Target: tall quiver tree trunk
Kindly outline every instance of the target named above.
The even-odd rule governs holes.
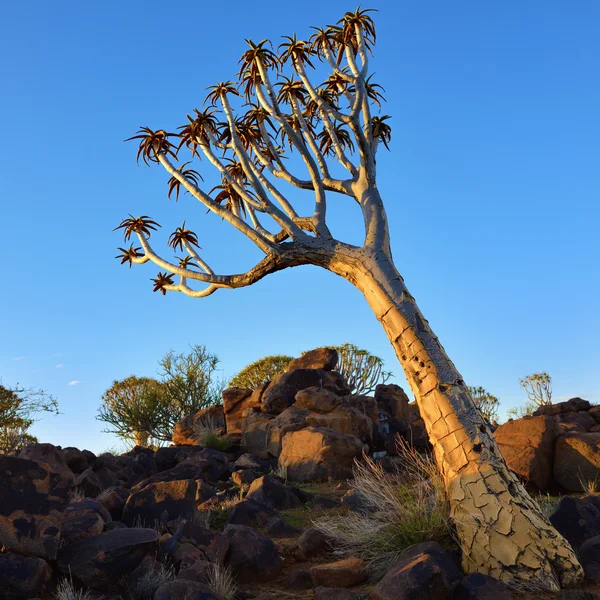
[[[426,426],[438,465],[444,480],[463,556],[463,567],[466,572],[482,572],[510,583],[520,585],[529,580],[554,589],[577,584],[583,577],[583,572],[570,545],[553,527],[513,473],[507,468],[490,429],[470,397],[468,388],[424,318],[392,261],[389,250],[369,254],[362,250],[360,260],[355,256],[332,269],[350,281],[361,291],[383,327],[403,368]]]

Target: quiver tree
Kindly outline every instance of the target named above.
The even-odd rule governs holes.
[[[473,403],[468,388],[415,303],[393,262],[386,213],[376,182],[376,154],[381,144],[387,148],[392,136],[388,116],[376,114],[382,104],[382,89],[369,77],[369,57],[375,43],[375,27],[368,10],[346,13],[337,25],[317,30],[307,42],[288,36],[276,51],[267,40],[249,45],[241,60],[237,81],[225,81],[210,88],[205,109],[195,109],[177,133],[143,128],[132,139],[140,139],[138,158],[161,165],[169,174],[169,194],[184,190],[260,248],[265,257],[246,273],[216,274],[200,254],[199,238],[184,224],[169,236],[168,246],[184,255],[174,261],[159,253],[149,239],[159,225],[147,216],[126,218],[120,225],[127,243],[134,234],[140,245],[121,248],[120,260],[131,265],[152,262],[162,270],[153,281],[155,292],[179,292],[199,299],[220,289],[246,287],[277,271],[300,265],[316,265],[342,276],[362,292],[383,327],[404,370],[424,420],[447,491],[463,554],[463,566],[468,572],[479,571],[513,583],[533,582],[553,588],[581,581],[583,573],[569,544],[558,534],[504,462],[485,419]],[[326,221],[329,195],[338,193],[359,206],[364,220],[364,243],[359,247],[334,238]],[[202,184],[198,158],[202,157],[218,172],[220,183],[208,191]],[[295,188],[313,196],[312,210],[302,212],[288,191]],[[179,160],[181,151],[188,151],[196,170]]]

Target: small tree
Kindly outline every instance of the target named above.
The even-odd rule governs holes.
[[[359,349],[356,345],[346,343],[339,346],[331,346],[329,347],[338,351],[338,362],[336,368],[337,371],[342,374],[350,386],[353,393],[358,394],[368,394],[374,391],[377,385],[381,383],[385,383],[393,374],[383,370],[384,360],[363,349]]]
[[[476,387],[470,386],[469,389],[473,400],[476,406],[477,406],[488,423],[496,422],[498,418],[499,399],[486,391],[483,387]]]
[[[276,376],[285,371],[289,363],[294,358],[286,355],[274,355],[264,357],[246,366],[236,375],[230,380],[229,385],[232,387],[255,389],[262,384],[272,380]]]
[[[58,404],[56,399],[46,392],[42,390],[20,388],[19,386],[12,389],[0,385],[0,453],[10,453],[38,440],[29,433],[29,429],[34,422],[36,413],[47,412],[58,414]]]
[[[188,354],[177,354],[171,350],[159,361],[160,369],[159,374],[162,384],[162,408],[160,422],[153,432],[154,437],[164,440],[170,440],[175,424],[186,416],[191,415],[207,407],[221,402],[221,393],[225,386],[225,382],[216,378],[219,360],[217,356],[210,353],[205,346],[194,345]]]
[[[215,372],[219,359],[214,355],[210,354],[204,346],[193,346],[188,354],[177,354],[170,350],[159,362],[159,380],[151,378],[131,376],[120,381],[115,381],[102,397],[103,403],[96,418],[111,426],[106,431],[141,446],[148,446],[151,442],[159,444],[171,441],[173,430],[176,423],[186,416],[193,414],[206,407],[219,402],[223,384],[215,379]]]

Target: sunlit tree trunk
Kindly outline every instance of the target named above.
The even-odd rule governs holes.
[[[508,582],[521,583],[530,579],[542,582],[552,588],[573,585],[582,580],[582,570],[570,545],[552,526],[515,476],[506,466],[490,429],[470,398],[468,387],[425,320],[395,267],[388,252],[380,251],[370,255],[362,250],[348,258],[340,256],[329,263],[332,270],[343,276],[361,291],[387,334],[414,394],[433,447],[436,460],[443,476],[460,544],[463,551],[463,567],[466,572],[482,572]]]

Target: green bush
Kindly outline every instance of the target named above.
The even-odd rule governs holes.
[[[264,357],[248,365],[230,380],[229,385],[232,387],[255,389],[264,383],[268,382],[281,373],[285,372],[286,368],[293,357],[282,355],[273,355]]]

